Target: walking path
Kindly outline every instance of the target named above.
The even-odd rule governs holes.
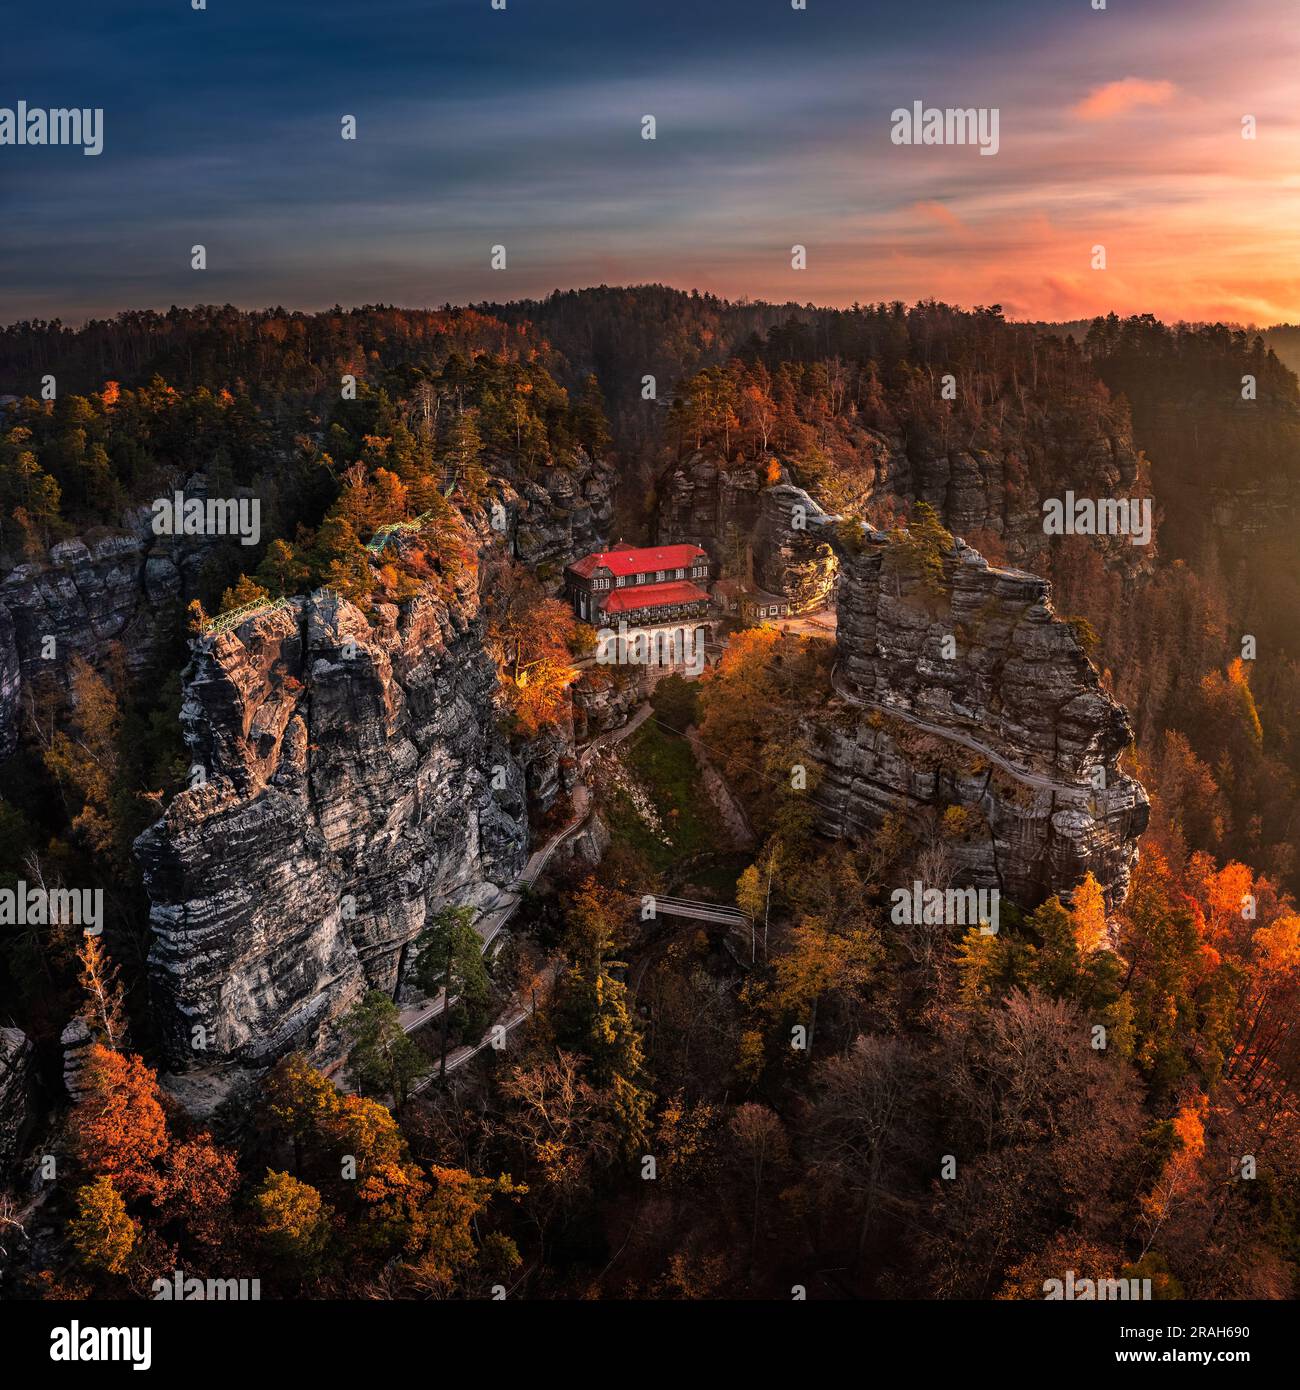
[[[523,900],[520,888],[534,884],[560,845],[586,823],[591,811],[591,794],[585,783],[578,779],[572,793],[573,814],[565,825],[551,835],[544,844],[532,853],[519,877],[504,894],[505,900],[488,912],[481,914],[474,924],[485,953]],[[615,745],[632,735],[653,713],[647,701],[641,705],[626,723],[591,740],[578,755],[579,775],[596,753]],[[441,1014],[444,1006],[444,990],[435,997],[400,1011],[403,1032],[410,1034]],[[485,1046],[491,1036],[492,1028],[477,1045],[466,1045],[449,1054],[447,1069],[461,1065]],[[515,1008],[495,1021],[508,1031],[524,1020],[532,1011],[530,1006],[521,1011]],[[429,1083],[427,1078],[417,1090]]]
[[[496,1029],[501,1027],[504,1037],[531,1016],[536,1006],[535,990],[527,1003],[513,1005],[492,1024],[482,1038],[475,1044],[464,1044],[448,1053],[446,1067],[448,1073],[467,1063],[482,1050],[491,1045]],[[410,1095],[420,1094],[442,1075],[440,1066],[422,1078],[410,1088]],[[550,965],[542,975],[541,981],[547,993],[558,974],[555,965]]]
[[[1081,790],[1091,789],[1091,783],[1086,780],[1071,782],[1059,781],[1017,766],[1001,754],[956,729],[950,727],[931,724],[898,707],[864,699],[846,687],[837,665],[833,668],[831,678],[834,691],[849,703],[862,707],[878,710],[939,738],[960,744],[986,758],[1018,781],[1037,789],[1075,795]]]

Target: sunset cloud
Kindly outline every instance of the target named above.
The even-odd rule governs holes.
[[[1294,97],[1300,42],[1292,0],[1238,0],[1226,25],[1221,0],[1145,0],[1122,20],[1081,18],[1035,0],[1001,0],[995,24],[968,0],[936,0],[923,36],[906,13],[838,3],[835,22],[791,26],[778,10],[738,0],[675,8],[646,30],[636,8],[567,0],[600,22],[567,27],[530,5],[511,21],[512,43],[449,0],[383,0],[390,23],[357,27],[348,7],[276,7],[276,42],[308,45],[314,58],[271,82],[241,57],[266,40],[261,12],[233,6],[200,50],[184,27],[159,26],[148,44],[125,44],[111,6],[68,0],[80,39],[52,46],[37,13],[6,30],[6,50],[37,92],[72,91],[109,113],[103,159],[70,161],[45,148],[5,149],[1,202],[20,210],[0,231],[4,318],[63,318],[205,301],[325,308],[337,302],[418,305],[544,296],[557,287],[656,280],[730,296],[836,304],[938,296],[960,304],[1001,302],[1010,314],[1029,318],[1152,311],[1167,317],[1300,320],[1300,119]],[[997,158],[972,158],[970,148],[894,146],[890,112],[919,98],[939,106],[998,107],[1002,142]],[[204,229],[210,266],[198,277],[185,254]],[[358,111],[360,140],[339,140],[339,112]],[[1261,139],[1241,139],[1243,113],[1259,116]],[[488,249],[508,245],[509,271],[491,269]],[[1136,139],[1130,126],[1155,114],[1160,128]],[[657,140],[641,139],[643,114],[658,116]],[[793,244],[807,245],[807,270],[791,269]],[[1095,243],[1108,250],[1106,271],[1091,268]]]
[[[966,237],[970,234],[970,228],[954,211],[942,203],[930,200],[919,200],[912,205],[912,210],[923,218],[945,227]]]
[[[1094,88],[1074,109],[1074,114],[1084,120],[1107,120],[1141,106],[1161,106],[1167,104],[1178,91],[1172,82],[1164,80],[1148,80],[1132,77],[1126,78]]]

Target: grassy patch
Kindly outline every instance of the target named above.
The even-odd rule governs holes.
[[[649,720],[619,749],[622,759],[651,800],[665,834],[672,842],[669,846],[646,824],[625,794],[616,792],[607,807],[607,822],[613,837],[629,846],[656,869],[665,869],[684,857],[722,848],[717,814],[705,790],[699,768],[689,744],[683,737],[668,732]]]

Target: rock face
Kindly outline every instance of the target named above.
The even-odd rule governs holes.
[[[167,550],[154,547],[140,534],[116,531],[89,541],[67,540],[51,548],[47,563],[24,563],[13,568],[0,584],[0,757],[12,752],[17,743],[17,715],[22,684],[47,675],[66,680],[69,658],[75,653],[93,665],[104,660],[113,642],[121,643],[128,669],[135,675],[145,668],[174,629],[184,582],[177,559]]]
[[[8,1172],[18,1156],[32,1116],[31,1106],[34,1063],[34,1049],[25,1034],[16,1028],[0,1028],[0,1174]]]
[[[549,466],[537,479],[511,478],[510,471],[504,464],[497,468],[499,497],[505,512],[505,529],[512,542],[515,557],[545,579],[558,578],[567,561],[603,546],[612,519],[616,476],[612,465],[577,451],[572,467]]]
[[[1041,567],[1053,540],[1044,531],[1042,502],[1071,490],[1080,498],[1152,496],[1144,464],[1127,431],[1086,415],[1067,412],[1022,428],[1014,440],[993,447],[952,448],[928,432],[924,420],[909,420],[905,433],[889,434],[861,426],[853,432],[851,448],[814,491],[828,511],[878,520],[907,512],[916,501],[929,502],[947,528],[988,544],[1015,564]],[[732,577],[743,575],[745,547],[752,547],[755,582],[769,592],[789,598],[798,611],[813,607],[807,596],[829,588],[820,553],[794,544],[783,517],[801,489],[766,488],[755,465],[742,461],[725,462],[699,452],[662,475],[658,488],[658,541],[699,543]],[[1133,547],[1126,537],[1090,537],[1110,563],[1132,574],[1151,565],[1152,547]]]
[[[742,556],[758,521],[763,483],[757,468],[746,464],[725,464],[698,453],[667,472],[658,483],[657,540],[659,544],[690,543],[706,548],[715,564],[730,566],[731,573],[737,572],[737,557]]]
[[[60,1036],[63,1064],[62,1070],[64,1087],[73,1102],[80,1101],[86,1090],[83,1081],[89,1058],[89,1051],[94,1040],[86,1020],[76,1015],[63,1029]]]
[[[103,661],[110,642],[121,643],[129,672],[139,674],[156,655],[161,642],[173,636],[181,602],[193,593],[203,567],[215,546],[227,544],[226,538],[210,536],[161,537],[152,534],[149,508],[139,508],[124,517],[122,527],[60,542],[51,548],[45,561],[20,564],[9,571],[0,587],[0,601],[10,611],[23,680],[31,680],[46,672],[64,673],[69,655],[75,652],[91,663]],[[207,481],[198,473],[178,485],[190,496],[206,497]]]
[[[1030,566],[1049,549],[1051,538],[1044,533],[1042,502],[1070,490],[1085,497],[1152,495],[1144,464],[1126,428],[1086,411],[1064,411],[1009,430],[1004,443],[954,448],[932,432],[932,423],[918,416],[908,420],[904,432],[886,433],[863,427],[856,432],[854,456],[841,462],[825,486],[823,500],[832,511],[868,516],[873,504],[903,511],[915,500],[930,503],[948,529],[964,535],[994,537],[1012,563]],[[1149,559],[1149,551],[1129,546],[1125,538],[1094,538],[1116,561],[1131,566]]]
[[[0,757],[12,752],[17,740],[17,713],[22,686],[47,675],[66,683],[73,654],[93,665],[103,666],[114,643],[121,646],[128,674],[139,676],[178,634],[183,605],[194,592],[214,546],[225,542],[217,536],[161,537],[152,535],[149,508],[140,508],[124,516],[122,527],[60,542],[50,549],[46,560],[13,566],[0,583]],[[180,484],[189,495],[206,496],[206,480],[197,474]]]
[[[1050,583],[1021,570],[997,569],[958,539],[943,560],[943,581],[930,589],[883,534],[865,532],[865,549],[845,556],[838,603],[839,668],[848,688],[863,699],[974,736],[1019,767],[1080,781],[1098,763],[1113,771],[1118,756],[1132,740],[1126,713],[1105,693],[1072,628],[1057,618],[1050,605]]]
[[[21,692],[21,666],[12,616],[4,605],[0,603],[0,760],[7,758],[15,751],[18,741],[18,720]]]
[[[253,616],[237,629],[198,641],[185,681],[182,723],[192,762],[203,770],[202,781],[179,795],[136,845],[152,904],[151,980],[169,1061],[178,1069],[221,1061],[263,1066],[294,1047],[324,1059],[339,1052],[336,1021],[368,988],[398,993],[410,948],[432,912],[448,901],[486,903],[523,868],[528,842],[524,772],[497,731],[494,711],[495,669],[482,644],[482,621],[471,577],[467,589],[447,599],[430,587],[401,609],[379,605],[371,621],[350,603],[325,590]]]
[[[156,609],[180,591],[180,572],[169,556],[150,557],[151,546],[142,535],[113,532],[89,542],[74,538],[51,547],[47,563],[18,564],[4,579],[0,594],[11,615],[22,674],[29,680],[48,670],[61,668],[69,653],[76,652],[88,660],[96,660],[110,641],[121,641],[130,664],[138,670],[152,650]],[[48,637],[53,639],[53,656],[45,655]]]
[[[949,844],[956,885],[997,888],[1021,906],[1032,907],[1054,891],[1067,893],[1090,870],[1114,903],[1123,897],[1149,811],[1142,785],[1119,771],[1118,760],[1132,739],[1127,715],[1102,688],[1071,627],[1053,614],[1048,582],[1022,571],[996,569],[959,540],[941,559],[942,576],[928,575],[902,547],[869,530],[859,545],[840,545],[836,689],[846,708],[820,729],[827,773],[817,798],[828,807],[822,826],[831,833],[857,834],[879,825],[892,813],[918,824],[928,809],[959,805],[972,812]]]
[[[573,731],[570,723],[544,730],[517,749],[517,755],[523,771],[528,807],[531,812],[542,816],[551,810],[560,794],[569,790],[573,779],[572,771],[574,756]]]
[[[626,723],[632,712],[645,697],[644,682],[626,668],[594,665],[584,670],[579,679],[570,689],[573,704],[575,741],[585,743],[590,739]]]
[[[764,489],[752,541],[754,582],[765,591],[788,598],[793,614],[824,608],[834,589],[837,562],[822,525],[826,513],[804,490],[784,483]]]

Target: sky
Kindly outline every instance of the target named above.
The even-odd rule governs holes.
[[[1265,324],[1300,319],[1300,4],[1287,0],[1087,0],[806,0],[597,0],[427,0],[205,0],[36,3],[18,0],[7,9],[0,69],[0,108],[103,107],[104,151],[0,145],[0,323],[31,317],[77,322],[127,309],[214,302],[307,309],[385,301],[411,307],[541,296],[556,288],[658,282],[736,297],[831,304],[934,297],[964,305],[1000,303],[1010,318],[1074,319],[1108,311]],[[998,154],[967,145],[894,145],[890,113],[919,101],[927,107],[997,108]],[[341,139],[343,116],[356,117],[357,140]],[[205,246],[207,269],[191,269],[192,246]],[[794,245],[806,247],[806,269],[791,268]],[[655,116],[656,139],[642,139],[643,116]],[[506,247],[506,268],[490,266],[496,245]],[[1256,139],[1241,138],[1245,116],[1255,118]]]

